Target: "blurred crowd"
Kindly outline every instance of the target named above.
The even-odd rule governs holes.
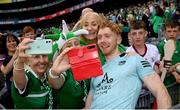
[[[33,108],[40,109],[45,108],[51,109],[55,108],[66,109],[100,109],[105,108],[109,109],[118,108],[125,108],[123,109],[135,108],[140,94],[143,94],[149,91],[154,95],[156,108],[169,108],[175,105],[174,100],[171,95],[167,90],[167,86],[180,83],[180,8],[179,1],[166,1],[160,0],[158,1],[149,1],[148,3],[132,5],[128,7],[112,10],[107,13],[98,13],[90,8],[83,8],[79,21],[67,24],[63,20],[61,25],[48,28],[42,28],[34,29],[30,26],[26,26],[21,30],[0,32],[0,102],[0,106],[10,109],[17,108]],[[79,81],[74,80],[73,77],[70,63],[66,55],[73,47],[79,47],[88,45],[90,44],[96,44],[98,48],[99,57],[102,65],[103,75]],[[41,37],[41,39],[53,39],[53,51],[51,54],[43,55],[28,55],[24,52],[29,48],[27,44],[33,42],[37,37]],[[177,93],[178,100],[176,104],[180,103],[180,96],[179,85],[175,90]],[[144,99],[149,101],[149,99]]]

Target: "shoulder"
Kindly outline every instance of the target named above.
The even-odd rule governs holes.
[[[131,51],[127,52],[126,53],[127,57],[137,56],[139,55],[135,52]]]
[[[129,47],[127,47],[126,52],[132,51],[133,49],[133,47],[131,46]]]
[[[157,47],[155,45],[151,44],[146,44],[147,48],[148,49],[153,50],[157,50]]]

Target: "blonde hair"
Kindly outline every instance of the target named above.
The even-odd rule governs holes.
[[[102,18],[98,13],[94,12],[89,12],[85,14],[83,15],[85,16],[82,16],[80,25],[82,26],[80,27],[83,27],[85,20],[90,16],[94,16],[96,20],[96,23],[97,21],[98,25],[101,25],[102,21]]]
[[[94,17],[96,22],[97,22],[98,27],[97,32],[98,32],[100,24],[101,26],[103,22],[103,18],[102,15],[97,14],[99,13],[93,12],[89,12],[87,13],[83,16],[82,16],[80,24],[80,27],[84,27],[82,26],[86,23],[85,22],[87,19],[88,18],[91,16],[93,16]],[[83,36],[81,36],[81,40],[82,40],[89,44],[90,43],[96,43],[97,39],[91,40],[87,39]]]

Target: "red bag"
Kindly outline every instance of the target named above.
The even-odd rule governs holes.
[[[74,78],[74,79],[78,81],[81,80],[87,79],[101,75],[102,75],[103,71],[102,70],[102,66],[99,59],[97,46],[95,44],[91,44],[91,45],[84,46],[79,48],[75,48],[69,51],[68,54],[69,59],[71,66]]]

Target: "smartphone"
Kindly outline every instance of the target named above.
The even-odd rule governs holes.
[[[26,54],[31,55],[38,55],[51,54],[52,52],[52,40],[50,39],[37,39],[32,42],[27,45],[30,47],[30,48],[25,51]]]
[[[95,44],[92,44],[78,48],[75,48],[69,51],[68,54],[69,59],[71,66],[72,71],[74,79],[78,81],[88,79],[94,77],[96,77],[103,74],[102,66],[99,58],[97,46]]]

